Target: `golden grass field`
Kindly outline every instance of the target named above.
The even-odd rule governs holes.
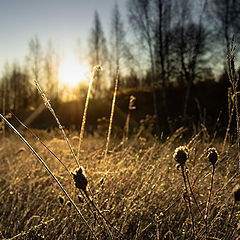
[[[204,131],[187,138],[185,134],[185,129],[181,128],[165,140],[160,141],[154,138],[142,136],[137,138],[133,136],[123,146],[118,139],[111,139],[108,153],[104,161],[104,154],[106,139],[98,136],[84,138],[80,155],[80,163],[85,170],[88,184],[92,191],[94,200],[101,213],[107,220],[107,225],[97,210],[91,207],[81,191],[75,188],[73,178],[59,162],[37,141],[26,130],[23,134],[49,167],[75,202],[92,229],[97,239],[213,239],[238,239],[239,231],[239,209],[238,201],[234,202],[233,189],[239,181],[238,158],[236,145],[226,144],[225,150],[221,139],[214,140],[207,137]],[[1,239],[93,239],[93,236],[75,210],[68,201],[58,186],[47,172],[20,140],[12,133],[9,137],[1,138],[0,153],[0,227]],[[34,130],[44,142],[62,161],[71,172],[77,167],[65,141],[61,137],[57,130],[50,133]],[[199,210],[192,196],[190,192],[189,197],[185,194],[183,177],[173,157],[176,146],[187,145],[189,149],[189,158],[186,163],[186,170]],[[214,179],[208,214],[208,234],[205,233],[205,223],[201,216],[200,211],[204,214],[209,195],[212,167],[206,156],[207,149],[211,146],[215,147],[219,153]],[[72,132],[67,134],[75,152],[78,144],[78,133]],[[191,206],[192,216],[189,211],[188,200]]]

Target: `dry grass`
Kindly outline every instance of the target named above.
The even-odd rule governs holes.
[[[212,170],[206,155],[209,145],[201,134],[194,136],[188,140],[184,140],[184,130],[180,129],[176,134],[161,143],[153,139],[141,138],[130,140],[126,146],[119,145],[118,141],[113,142],[109,145],[111,150],[104,161],[105,139],[97,138],[88,138],[83,142],[80,161],[83,162],[89,184],[94,195],[94,200],[105,217],[114,227],[121,231],[122,236],[112,227],[113,238],[126,239],[192,239],[192,222],[186,202],[186,196],[183,196],[184,190],[184,183],[181,175],[181,171],[177,169],[173,155],[175,148],[182,144],[187,145],[190,150],[190,156],[186,163],[186,167],[193,191],[201,211],[204,212],[207,204]],[[13,238],[16,239],[41,239],[44,235],[46,239],[89,239],[93,239],[88,230],[66,199],[60,201],[62,193],[43,168],[15,136],[1,139],[0,154],[0,230],[5,238],[12,238],[22,232],[24,235]],[[238,233],[239,204],[236,205],[228,227],[228,223],[234,203],[232,190],[239,180],[239,174],[237,170],[238,161],[236,146],[228,144],[220,155],[216,167],[210,205],[208,212],[208,239],[225,239],[227,231],[228,233],[227,239],[237,239]],[[80,192],[75,188],[72,179],[62,165],[48,153],[41,143],[30,140],[31,144],[45,161],[77,204],[99,239],[105,239],[109,238],[106,232],[99,226]],[[46,136],[46,143],[71,171],[76,167],[65,141],[44,132],[41,136]],[[196,239],[205,239],[205,226],[201,216],[190,194],[190,198],[194,219]],[[76,151],[78,143],[75,139],[76,133],[68,137]],[[214,145],[217,149],[221,149],[222,141],[215,141]],[[33,138],[25,133],[28,140]],[[94,209],[95,215],[99,214]]]
[[[216,132],[211,138],[202,124],[200,131],[191,137],[187,137],[186,129],[180,128],[174,134],[163,141],[153,138],[147,130],[141,127],[136,135],[129,138],[125,137],[123,142],[119,142],[124,134],[113,141],[110,137],[118,83],[116,77],[116,83],[111,112],[107,141],[102,137],[87,138],[82,142],[88,104],[88,99],[86,103],[80,137],[75,133],[66,133],[45,95],[36,81],[35,82],[46,106],[50,111],[58,124],[59,129],[50,134],[44,132],[36,134],[46,138],[44,142],[37,137],[30,130],[24,131],[25,138],[16,130],[0,115],[31,151],[37,160],[30,153],[15,136],[2,137],[0,151],[0,214],[0,237],[10,239],[158,239],[236,239],[239,233],[238,224],[240,189],[236,190],[234,198],[232,192],[239,180],[238,163],[238,141],[234,146],[227,142],[227,138],[216,140]],[[63,136],[64,141],[57,137],[59,130]],[[185,145],[177,152],[173,153],[179,145]],[[223,152],[216,153],[222,149]],[[79,162],[84,166],[81,168]],[[91,89],[90,83],[89,94]]]

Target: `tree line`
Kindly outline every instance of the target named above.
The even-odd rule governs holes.
[[[157,103],[161,98],[162,112],[166,111],[167,89],[174,86],[184,86],[184,103],[182,115],[187,116],[190,95],[193,87],[198,81],[218,81],[227,71],[226,58],[230,49],[231,39],[234,34],[238,45],[239,40],[240,24],[238,20],[240,16],[240,0],[156,0],[129,0],[126,7],[127,11],[127,18],[125,22],[117,4],[112,10],[110,38],[106,39],[105,34],[98,11],[94,12],[93,21],[88,41],[89,48],[87,57],[91,66],[99,65],[103,66],[104,70],[96,74],[93,86],[93,97],[102,98],[113,88],[116,75],[119,74],[119,90],[134,88],[149,88],[152,92],[152,102],[155,115],[159,116]],[[5,64],[0,82],[0,109],[5,112],[29,108],[36,109],[40,103],[40,97],[32,83],[32,79],[36,79],[43,87],[49,98],[53,101],[60,101],[62,94],[58,79],[59,64],[61,59],[51,43],[44,50],[37,36],[30,40],[27,55],[25,61],[22,65],[16,62],[12,64]],[[74,91],[76,97],[83,96],[80,91],[87,91],[81,88]]]

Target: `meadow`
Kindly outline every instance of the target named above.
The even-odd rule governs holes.
[[[1,239],[147,239],[237,239],[239,232],[239,210],[238,199],[234,199],[233,190],[239,180],[237,146],[229,142],[224,147],[222,139],[215,139],[208,135],[205,128],[190,136],[186,134],[187,129],[181,128],[165,140],[160,140],[150,136],[143,132],[141,136],[134,136],[123,143],[117,138],[111,140],[107,156],[104,158],[106,139],[97,135],[83,139],[79,160],[85,171],[87,180],[92,193],[91,197],[98,209],[94,208],[84,194],[82,190],[75,187],[73,179],[62,164],[52,156],[40,142],[35,140],[28,130],[23,133],[25,137],[42,158],[62,184],[78,207],[94,233],[95,238],[61,190],[42,166],[14,134],[1,139],[0,154],[0,208],[1,216],[0,221]],[[70,172],[77,167],[66,143],[58,130],[50,132],[33,130],[42,140],[61,160]],[[183,175],[173,156],[176,146],[185,145],[189,150],[189,156],[185,164],[185,172],[192,191],[188,188],[188,194],[186,193]],[[216,165],[210,202],[209,196],[212,174],[212,165],[207,157],[207,149],[212,146],[216,147],[219,154]],[[79,138],[77,132],[66,132],[75,151]],[[208,232],[206,237],[205,211],[208,203]]]
[[[22,124],[23,130],[17,131],[1,113],[0,116],[9,127],[11,131],[1,136],[0,155],[0,233],[1,239],[121,239],[215,239],[238,239],[240,229],[239,218],[240,187],[239,182],[239,141],[240,137],[237,92],[238,79],[235,74],[234,61],[229,61],[230,65],[229,81],[232,85],[231,111],[225,137],[218,137],[217,127],[215,131],[209,131],[203,123],[196,126],[194,131],[182,126],[168,136],[153,136],[155,116],[146,116],[135,133],[129,133],[131,111],[135,109],[135,97],[130,97],[128,113],[125,126],[121,132],[113,132],[113,121],[118,83],[118,76],[116,78],[109,121],[107,125],[95,131],[93,136],[86,137],[84,132],[92,82],[99,67],[93,73],[86,99],[81,128],[80,136],[78,131],[64,130],[49,101],[36,80],[35,84],[47,108],[56,120],[58,127],[50,131],[31,129]],[[236,110],[236,133],[229,131],[234,109]]]

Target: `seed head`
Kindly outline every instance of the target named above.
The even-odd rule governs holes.
[[[216,149],[214,148],[209,148],[207,152],[207,156],[210,162],[211,162],[214,166],[217,161],[218,159],[218,153]]]
[[[73,173],[72,171],[73,179],[74,179],[76,188],[83,190],[85,193],[88,182],[83,169],[81,166],[80,168],[77,168]]]
[[[61,196],[59,196],[58,199],[61,205],[63,205],[64,201],[64,198]]]
[[[184,165],[189,156],[189,149],[185,146],[181,146],[177,148],[176,147],[173,157],[182,167]]]
[[[99,72],[103,70],[103,67],[101,65],[98,65],[94,66],[93,72],[94,71],[95,72]]]
[[[135,110],[136,108],[135,103],[136,97],[132,95],[130,96],[129,105],[129,110]]]
[[[101,186],[104,182],[104,178],[101,178],[100,180],[100,184]]]
[[[238,184],[234,187],[233,192],[234,198],[235,202],[236,202],[240,201],[240,186]]]
[[[78,195],[78,199],[80,203],[83,203],[84,202],[82,196],[80,195]]]

